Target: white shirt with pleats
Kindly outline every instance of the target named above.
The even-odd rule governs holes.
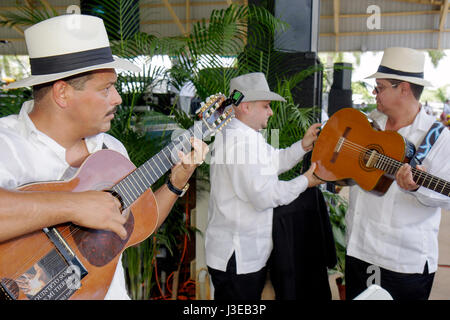
[[[386,193],[381,197],[365,191],[358,186],[350,187],[349,209],[346,215],[347,231],[347,254],[370,263],[392,271],[404,273],[423,273],[426,261],[430,272],[436,272],[438,262],[438,233],[442,208],[450,209],[450,198],[423,187],[414,192],[404,191],[394,181]],[[444,128],[443,132],[430,150],[423,163],[429,173],[450,182],[450,131]],[[435,119],[427,114],[422,107],[413,123],[397,131],[417,147],[419,146]],[[381,129],[385,128],[387,117],[376,110],[370,115],[379,125]]]
[[[208,224],[205,237],[206,255],[206,262],[209,267],[225,272],[227,263],[234,251],[236,255],[237,274],[244,274],[258,271],[264,267],[270,255],[273,246],[272,239],[272,226],[273,208],[288,204],[297,198],[299,194],[306,190],[308,183],[307,178],[302,175],[288,181],[282,181],[278,179],[278,175],[294,167],[303,157],[305,153],[299,140],[287,149],[277,149],[268,144],[262,134],[249,127],[235,118],[228,125],[223,132],[216,135],[212,149],[213,155],[211,161],[210,173],[211,189],[208,213]]]

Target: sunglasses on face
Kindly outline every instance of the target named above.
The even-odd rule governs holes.
[[[380,86],[376,85],[378,86],[374,86],[374,92],[375,90],[376,94],[378,94],[384,90],[388,87],[390,86],[383,86],[385,85]],[[396,88],[401,83],[396,83],[398,84],[393,84],[389,85],[393,88]]]

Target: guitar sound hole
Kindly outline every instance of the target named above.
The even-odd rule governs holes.
[[[372,144],[365,147],[366,151],[360,153],[359,160],[359,165],[361,169],[367,172],[372,172],[378,169],[374,167],[370,167],[366,166],[366,164],[372,152],[375,150],[377,153],[384,154],[384,150],[383,149],[380,145]]]
[[[82,255],[93,265],[99,267],[103,266],[110,262],[117,254],[119,254],[129,239],[134,229],[134,217],[132,212],[130,211],[128,219],[124,226],[127,231],[128,237],[123,241],[118,235],[111,231],[90,229],[72,225],[70,227],[73,239],[74,239]]]

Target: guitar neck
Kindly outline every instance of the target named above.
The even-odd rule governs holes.
[[[190,129],[186,130],[180,135],[174,139],[165,147],[159,152],[110,189],[115,192],[121,197],[124,209],[128,208],[136,200],[158,180],[176,164],[181,160],[178,156],[178,151],[181,151],[186,154],[191,151],[191,147],[190,138],[194,136],[199,139],[203,139],[205,133],[209,130],[202,121],[197,121]]]
[[[450,183],[445,180],[432,175],[426,172],[419,170],[413,167],[412,170],[413,180],[419,185],[444,195],[450,197]],[[381,154],[378,154],[378,157],[373,166],[385,172],[389,175],[394,177],[399,169],[404,163],[401,162]]]

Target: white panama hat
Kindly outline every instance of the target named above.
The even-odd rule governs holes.
[[[423,53],[414,49],[399,47],[385,48],[380,65],[376,73],[366,78],[367,79],[371,78],[386,79],[394,79],[412,83],[423,86],[432,86],[431,83],[424,79],[424,66],[425,58]]]
[[[263,73],[259,72],[254,72],[256,73],[251,73],[242,75],[234,78],[230,80],[230,92],[237,90],[241,92],[244,96],[242,102],[255,101],[267,100],[274,101],[286,101],[283,97],[271,91],[268,84],[266,79]]]
[[[71,14],[50,18],[34,25],[25,30],[25,38],[29,56],[32,76],[12,83],[3,88],[10,89],[37,85],[50,82],[93,70],[116,68],[128,71],[139,72],[141,68],[126,60],[112,56],[108,36],[102,19],[93,16],[77,14]]]

